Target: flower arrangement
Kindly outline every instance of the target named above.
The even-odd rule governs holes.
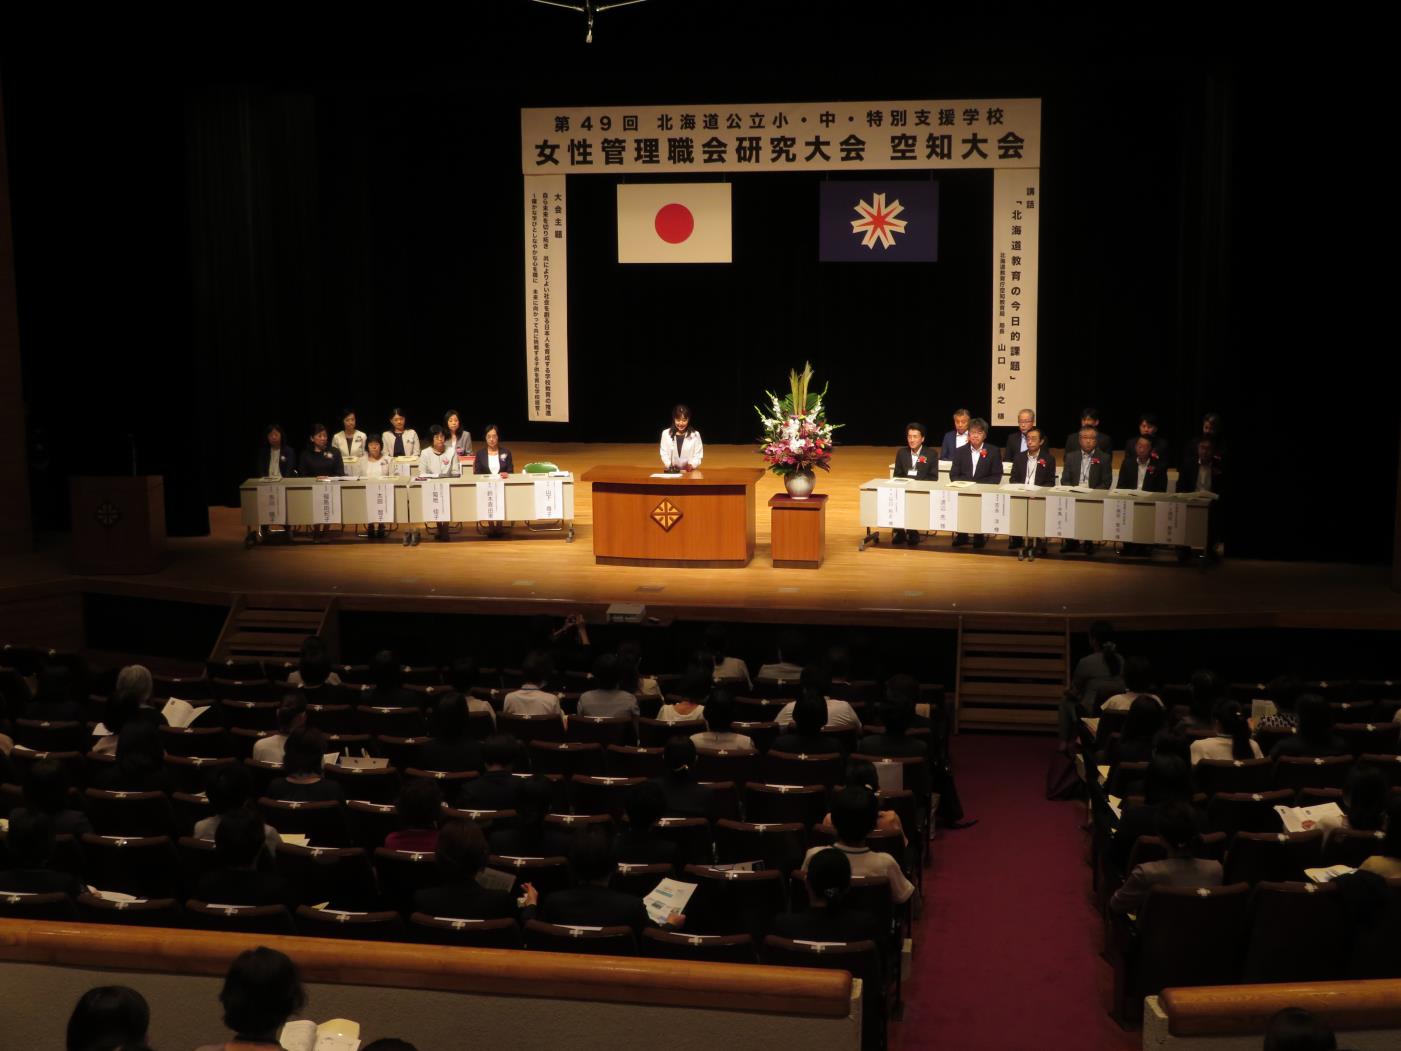
[[[803,371],[790,370],[790,392],[781,399],[772,392],[766,392],[769,403],[769,409],[756,408],[763,430],[759,452],[765,459],[771,472],[785,477],[810,472],[815,468],[829,471],[833,442],[833,432],[842,425],[830,423],[825,416],[826,385],[821,392],[810,393],[808,389],[814,373],[810,363],[805,363]]]

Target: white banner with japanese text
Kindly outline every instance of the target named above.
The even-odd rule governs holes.
[[[530,421],[569,422],[567,311],[567,234],[565,180],[564,174],[533,175],[525,179],[525,310],[528,417]]]
[[[1014,426],[1021,408],[1036,410],[1037,342],[1037,274],[1039,215],[1039,170],[994,170],[993,175],[993,223],[992,382],[990,423],[996,426]]]

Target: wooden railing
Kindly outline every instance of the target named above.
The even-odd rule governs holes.
[[[1314,1014],[1338,1030],[1377,1029],[1401,1029],[1401,979],[1336,982],[1293,983],[1174,988],[1163,990],[1159,1000],[1168,1019],[1169,1033],[1177,1037],[1252,1034],[1263,1033],[1270,1018],[1283,1008],[1300,1007]]]
[[[852,977],[845,971],[548,953],[518,950],[474,949],[377,942],[42,921],[0,920],[0,961],[173,974],[222,976],[237,953],[261,944],[284,952],[297,963],[304,981],[464,992],[537,998],[716,1009],[842,1019],[850,1013]]]

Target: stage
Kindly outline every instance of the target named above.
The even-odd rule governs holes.
[[[818,491],[829,495],[825,559],[820,570],[772,568],[768,498],[782,490],[780,478],[767,474],[758,486],[757,549],[751,565],[740,569],[669,568],[596,565],[593,554],[590,486],[576,484],[576,538],[569,544],[562,534],[512,533],[498,540],[478,536],[470,523],[444,543],[427,536],[418,548],[405,548],[397,535],[374,543],[342,533],[324,544],[271,542],[247,551],[237,508],[211,507],[211,536],[170,540],[166,569],[140,577],[76,577],[67,571],[65,545],[56,540],[29,558],[3,564],[8,599],[83,591],[221,604],[240,593],[336,595],[343,609],[412,611],[601,612],[612,602],[641,603],[663,622],[678,619],[954,627],[967,615],[1083,621],[1106,616],[1123,625],[1169,629],[1221,627],[1401,628],[1401,596],[1389,589],[1386,567],[1232,560],[1201,570],[1162,553],[1150,561],[1125,560],[1103,547],[1092,560],[1055,553],[1031,563],[1019,561],[1003,539],[992,538],[984,550],[952,549],[950,536],[926,537],[918,548],[891,548],[887,539],[860,551],[858,486],[886,472],[895,449],[840,448],[831,474],[817,477]],[[657,451],[649,445],[519,445],[516,460],[551,459],[578,476],[596,465],[650,465]],[[707,467],[756,466],[761,461],[751,447],[711,446],[705,451]]]

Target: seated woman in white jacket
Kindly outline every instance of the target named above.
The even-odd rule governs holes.
[[[332,437],[332,444],[341,454],[344,461],[364,457],[367,440],[366,434],[358,430],[355,411],[346,407],[341,416],[342,430]]]
[[[355,476],[362,478],[392,478],[394,473],[392,460],[383,454],[383,443],[380,435],[369,435],[365,441],[365,453],[355,462]],[[372,539],[383,538],[386,534],[385,523],[372,523],[368,525],[368,537]],[[390,500],[394,499],[391,492]]]
[[[430,431],[432,438],[430,447],[423,450],[420,455],[419,478],[437,479],[460,476],[460,467],[455,447],[448,444],[446,429],[440,425],[433,425]],[[440,520],[437,524],[436,539],[440,541],[448,540],[448,522]],[[410,535],[405,536],[405,546],[417,545],[420,538],[419,530],[410,530]]]
[[[391,458],[402,456],[418,457],[421,452],[421,445],[416,431],[406,428],[406,419],[402,410],[396,407],[391,409],[389,417],[390,429],[384,431],[382,437],[384,453]]]
[[[690,427],[691,412],[687,406],[679,404],[674,407],[672,415],[673,425],[663,430],[661,435],[659,451],[663,467],[669,471],[689,471],[699,469],[703,459],[703,445],[700,433]]]

